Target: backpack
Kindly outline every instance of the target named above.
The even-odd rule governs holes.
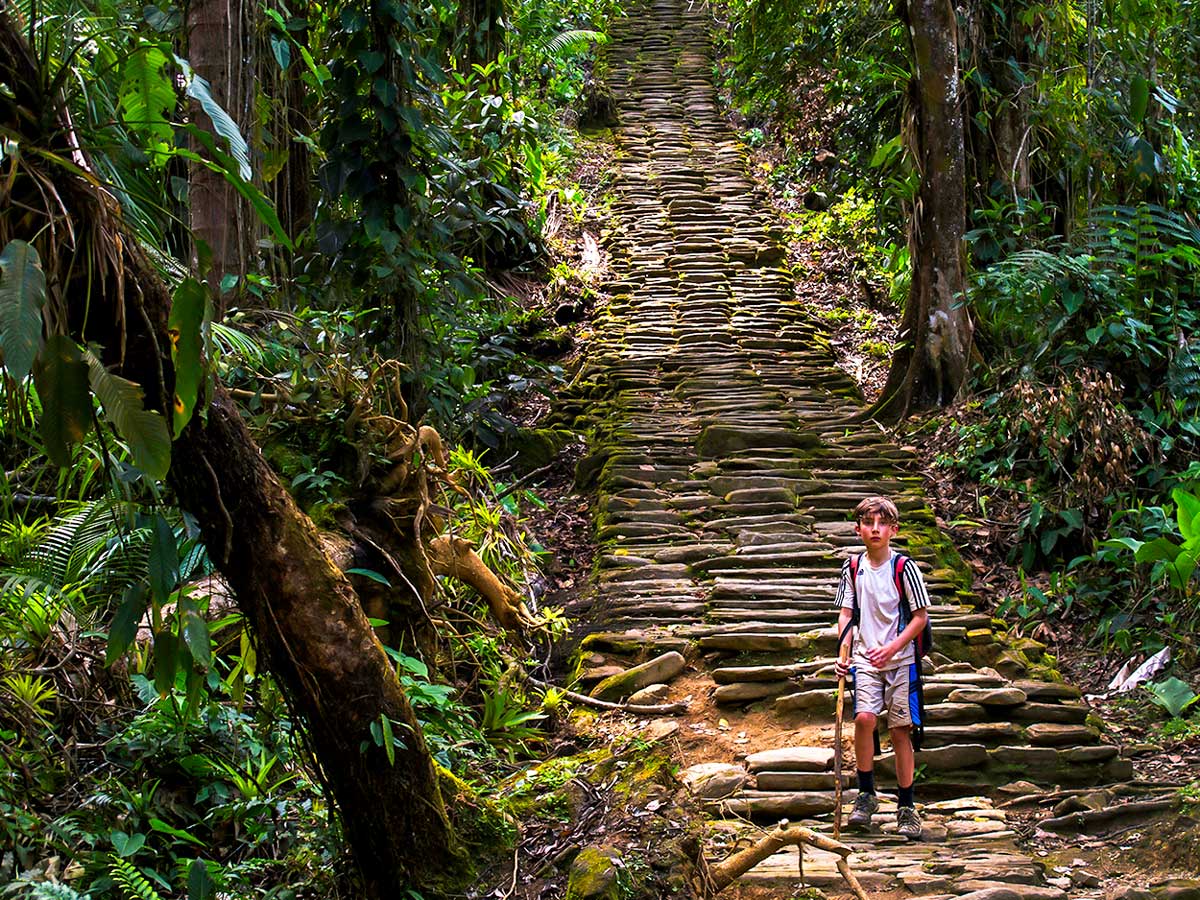
[[[918,712],[913,724],[911,739],[914,751],[922,750],[924,734],[925,712],[921,659],[927,655],[932,648],[932,631],[930,619],[927,615],[924,629],[913,639],[914,649],[913,680],[910,686],[910,692],[916,695]],[[893,578],[899,597],[899,632],[905,628],[913,616],[902,577],[905,566],[913,561],[904,554],[896,553],[892,560]],[[839,638],[839,648],[852,628],[859,624],[860,618],[856,587],[861,555],[855,553],[848,560],[853,602],[851,619]],[[875,754],[881,753],[878,727],[874,734]]]
[[[893,573],[893,580],[899,596],[899,631],[903,631],[913,616],[902,577],[904,567],[913,561],[904,554],[896,553],[892,559]],[[924,628],[913,640],[916,661],[926,657],[932,648],[933,643],[931,619],[927,616]],[[852,613],[851,626],[858,626],[860,616],[857,598],[856,585],[861,556],[857,554],[849,558],[849,571],[854,604]]]

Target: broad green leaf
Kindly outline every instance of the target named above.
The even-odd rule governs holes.
[[[216,886],[212,879],[205,862],[198,858],[193,860],[188,869],[188,900],[213,900],[216,896]]]
[[[17,381],[23,381],[30,372],[42,341],[42,321],[41,312],[46,296],[46,282],[37,250],[24,241],[15,239],[8,243],[0,254],[0,351],[5,369]]]
[[[1159,157],[1151,144],[1143,138],[1138,138],[1133,142],[1131,156],[1131,164],[1133,172],[1144,185],[1152,182],[1159,168]]]
[[[178,549],[174,533],[170,525],[162,515],[158,513],[155,517],[152,533],[148,566],[152,596],[157,604],[161,605],[167,602],[179,579],[178,556]]]
[[[125,858],[133,855],[145,845],[145,834],[139,833],[127,834],[123,831],[115,830],[110,835],[111,842],[120,857]]]
[[[106,415],[122,438],[129,444],[136,466],[154,479],[164,479],[170,466],[170,436],[165,419],[159,413],[143,409],[143,389],[135,383],[107,371],[94,353],[88,352],[84,355],[88,364],[92,390],[100,400]]]
[[[1172,586],[1178,590],[1186,591],[1197,566],[1197,555],[1184,549],[1176,556],[1168,570],[1171,574]]]
[[[212,96],[210,86],[207,80],[196,74],[186,60],[176,55],[176,61],[184,71],[186,96],[198,102],[201,108],[211,121],[215,131],[228,142],[229,152],[237,162],[239,177],[248,182],[252,177],[249,146],[241,134],[236,123]]]
[[[1160,683],[1146,685],[1146,689],[1154,696],[1154,702],[1165,709],[1173,718],[1177,718],[1190,706],[1200,701],[1200,695],[1193,691],[1187,683],[1177,677],[1173,676]]]
[[[1139,549],[1143,546],[1144,542],[1131,537],[1120,537],[1102,542],[1101,546],[1115,549],[1124,548],[1132,551],[1136,554]]]
[[[152,140],[165,143],[172,142],[173,132],[169,118],[176,105],[176,93],[171,77],[166,70],[167,56],[158,45],[146,43],[125,58],[119,90],[119,104],[125,123],[135,132],[149,135]]]
[[[155,633],[153,650],[154,662],[154,681],[155,687],[160,696],[168,693],[174,687],[176,674],[180,667],[181,645],[176,635],[171,631],[165,628]]]
[[[157,818],[150,818],[149,825],[152,831],[166,834],[202,847],[205,846],[204,842],[198,838],[180,829],[176,828]]]
[[[349,33],[356,33],[365,29],[369,23],[366,13],[360,10],[354,9],[345,9],[341,14],[341,23],[343,30]]]
[[[1148,80],[1144,76],[1138,75],[1133,78],[1130,88],[1130,118],[1135,125],[1140,124],[1144,118],[1147,111],[1150,93],[1150,88]]]
[[[204,377],[202,327],[207,299],[205,288],[195,278],[185,278],[174,293],[167,331],[171,341],[171,352],[175,373],[175,393],[173,399],[173,417],[174,433],[177,438],[192,417],[196,407]]]
[[[1160,537],[1143,544],[1136,550],[1135,559],[1139,562],[1174,561],[1181,551],[1180,547],[1172,541]]]
[[[1086,298],[1085,292],[1081,290],[1064,289],[1062,296],[1062,301],[1064,308],[1068,315],[1073,315],[1081,309]]]
[[[291,56],[290,46],[285,37],[272,33],[269,37],[271,48],[274,56],[281,70],[285,71],[289,68]]]
[[[81,442],[92,426],[93,408],[88,380],[88,369],[78,348],[72,340],[62,335],[50,336],[34,365],[34,379],[42,406],[40,428],[48,457],[58,466],[68,466],[71,460],[70,445]]]
[[[106,650],[106,665],[110,666],[121,657],[136,636],[138,626],[148,607],[148,596],[143,584],[139,583],[126,588],[109,630],[108,644]]]
[[[203,669],[207,669],[211,662],[211,640],[208,626],[204,619],[193,609],[189,609],[183,614],[182,631],[184,640],[195,662]]]
[[[1192,541],[1200,532],[1200,524],[1197,520],[1197,516],[1200,516],[1200,497],[1193,493],[1177,486],[1172,492],[1172,497],[1177,506],[1176,515],[1181,534],[1186,541]]]
[[[364,50],[358,53],[358,60],[367,74],[373,74],[381,68],[386,58],[383,53],[375,50]]]

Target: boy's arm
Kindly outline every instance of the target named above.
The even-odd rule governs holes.
[[[853,632],[847,628],[853,617],[853,591],[849,571],[848,561],[843,567],[835,602],[839,608],[837,631],[839,637],[846,634],[845,643],[850,645],[853,640]],[[841,645],[838,646],[836,669],[839,677],[845,677],[849,670],[849,664],[841,662]]]
[[[852,609],[844,607],[840,611],[838,619],[837,630],[838,635],[846,634],[845,645],[849,646],[853,641],[853,632],[846,630],[852,619]],[[849,672],[849,651],[844,663],[841,654],[842,646],[839,644],[835,671],[839,677],[846,677]]]

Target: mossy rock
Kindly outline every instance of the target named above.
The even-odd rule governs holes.
[[[921,548],[927,549],[933,557],[933,569],[939,577],[944,577],[962,591],[970,592],[974,578],[954,544],[936,525],[914,520],[906,515],[901,525],[901,532],[910,555],[918,556]]]
[[[686,664],[683,655],[676,651],[670,651],[653,659],[620,673],[604,679],[591,690],[590,695],[605,701],[616,701],[626,697],[649,685],[669,681],[681,672]]]
[[[611,772],[611,748],[607,746],[567,756],[559,757],[536,764],[505,782],[503,793],[508,810],[521,818],[556,819],[568,820],[577,817],[580,805],[586,799],[575,784],[577,779],[594,782],[597,772]]]
[[[579,460],[576,465],[575,476],[576,485],[581,489],[590,489],[595,485],[601,472],[612,454],[611,448],[603,448],[590,453]]]
[[[518,428],[504,439],[503,452],[509,455],[516,453],[516,457],[513,462],[514,470],[522,474],[547,466],[556,458],[561,450],[576,437],[574,432],[565,429],[553,428],[532,429]]]
[[[1014,651],[1022,652],[1030,662],[1036,663],[1041,661],[1046,651],[1046,645],[1043,643],[1030,638],[1015,638],[1010,641],[1010,648]]]
[[[600,846],[593,845],[581,849],[571,864],[565,896],[566,900],[619,900],[622,894],[620,876],[624,870],[620,853],[613,847],[604,845]]]
[[[438,764],[437,769],[442,795],[453,822],[456,834],[470,851],[468,855],[481,869],[489,860],[508,856],[518,836],[517,823],[496,800],[482,796],[466,782]]]

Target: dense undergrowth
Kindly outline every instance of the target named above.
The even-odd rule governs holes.
[[[960,67],[966,107],[969,284],[965,302],[974,322],[977,351],[969,388],[952,408],[905,423],[906,439],[927,448],[942,482],[960,484],[945,512],[964,536],[985,535],[983,551],[1016,569],[1015,588],[996,600],[1015,628],[1028,634],[1055,635],[1064,622],[1101,650],[1128,653],[1172,648],[1185,674],[1197,661],[1196,531],[1199,356],[1195,343],[1200,244],[1195,71],[1187,54],[1196,43],[1195,4],[1110,3],[1102,12],[1079,4],[1024,2],[960,10]],[[853,329],[851,368],[877,381],[891,349],[875,345],[893,331],[909,287],[906,225],[918,184],[907,151],[914,112],[909,98],[911,65],[902,27],[890,4],[833,3],[800,9],[767,0],[726,0],[715,7],[726,34],[720,71],[731,113],[805,254],[833,260],[842,295],[822,313],[836,327]],[[1195,695],[1182,681],[1172,686],[1185,701]]]
[[[482,562],[523,595],[542,623],[528,643],[514,642],[487,620],[487,607],[472,590],[446,580],[437,599],[437,647],[411,647],[400,624],[376,620],[466,833],[504,855],[515,836],[513,819],[487,795],[538,748],[563,698],[527,689],[513,665],[541,666],[564,621],[534,595],[542,548],[524,518],[541,499],[520,485],[522,433],[513,419],[513,401],[561,381],[562,319],[580,316],[590,297],[572,268],[584,199],[572,179],[577,125],[592,103],[595,49],[616,6],[600,0],[582,5],[514,3],[501,21],[448,3],[411,4],[391,39],[355,9],[326,6],[244,8],[257,78],[247,109],[224,111],[188,66],[184,13],[175,7],[50,4],[20,10],[44,77],[58,80],[90,164],[176,293],[176,307],[196,298],[197,359],[174,358],[179,377],[218,378],[231,389],[267,459],[317,525],[335,529],[368,470],[386,451],[350,427],[367,416],[434,426],[450,450],[429,513],[476,547]],[[163,481],[171,446],[163,416],[141,409],[141,395],[96,372],[74,406],[64,406],[45,345],[77,362],[87,350],[41,340],[68,311],[40,307],[47,296],[37,250],[16,240],[3,247],[3,401],[0,545],[0,897],[357,897],[356,874],[307,739],[211,562],[193,518],[179,510]],[[210,249],[188,234],[189,162],[218,172],[246,204],[251,262],[205,297],[201,281]],[[7,134],[0,150],[0,173],[14,177],[24,157],[44,151]],[[384,717],[371,738],[387,750],[402,740]],[[364,584],[388,582],[384,574],[363,567],[347,572]],[[207,116],[218,136],[205,136],[196,124]]]

